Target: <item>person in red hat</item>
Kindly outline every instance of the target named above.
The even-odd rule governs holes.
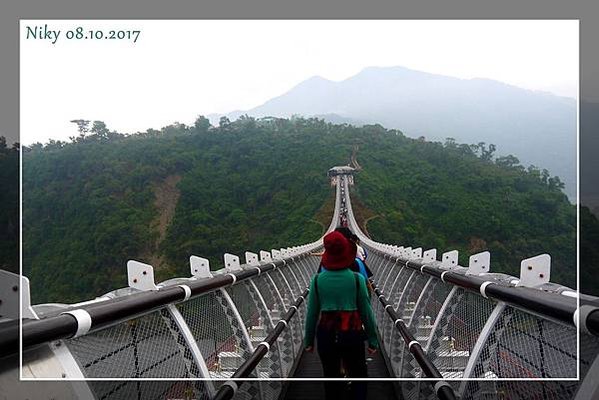
[[[312,278],[307,303],[307,311],[304,344],[307,352],[313,351],[315,338],[325,378],[341,378],[341,364],[349,378],[367,377],[364,340],[368,339],[368,352],[373,355],[378,347],[375,320],[370,303],[365,279],[361,274],[353,272],[350,268],[355,260],[355,249],[342,233],[334,231],[325,236],[323,240],[325,250],[321,262],[322,270]],[[342,391],[348,386],[332,381],[325,381],[325,394],[327,399],[344,398]],[[366,395],[366,382],[356,382],[351,383],[351,398],[364,399]]]

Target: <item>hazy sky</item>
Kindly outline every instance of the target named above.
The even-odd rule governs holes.
[[[66,140],[77,132],[72,119],[104,120],[109,128],[131,133],[152,128],[158,129],[175,121],[192,124],[198,114],[223,113],[239,109],[249,109],[287,91],[300,82],[315,75],[338,81],[348,78],[368,66],[398,66],[463,78],[491,78],[528,89],[549,91],[559,95],[577,98],[579,58],[578,21],[296,21],[32,21],[22,20],[21,25],[21,67],[21,143],[46,142],[49,138]],[[78,26],[96,30],[142,30],[136,43],[126,40],[66,40],[65,32]],[[52,30],[62,30],[58,40],[26,39],[27,28],[45,24]]]

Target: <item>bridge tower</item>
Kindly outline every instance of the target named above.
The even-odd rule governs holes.
[[[331,181],[332,186],[336,185],[338,181],[338,176],[343,175],[347,176],[348,182],[352,186],[354,183],[353,176],[357,170],[355,168],[348,166],[336,166],[329,169],[327,174]]]

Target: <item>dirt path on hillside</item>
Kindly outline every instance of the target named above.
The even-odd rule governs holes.
[[[158,227],[159,236],[156,243],[156,247],[164,240],[168,226],[174,216],[176,206],[180,196],[180,192],[177,186],[181,179],[181,175],[172,175],[167,177],[164,181],[154,187],[155,200],[154,205],[158,212]]]
[[[158,234],[157,238],[153,244],[149,245],[141,256],[152,266],[157,269],[161,267],[164,261],[163,257],[159,253],[159,246],[165,238],[168,227],[173,219],[178,201],[180,197],[180,192],[176,185],[181,181],[181,175],[172,175],[167,177],[162,181],[154,184],[153,191],[155,196],[154,205],[157,215],[151,224],[152,229],[156,229]]]

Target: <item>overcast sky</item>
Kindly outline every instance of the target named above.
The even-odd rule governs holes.
[[[52,138],[66,140],[77,132],[72,119],[104,120],[111,129],[131,133],[152,128],[158,129],[175,121],[192,124],[198,114],[223,113],[239,109],[249,109],[287,91],[300,82],[315,75],[336,81],[346,79],[368,66],[399,66],[462,78],[489,78],[529,89],[548,91],[558,95],[578,98],[578,21],[257,21],[23,21],[21,25],[21,96],[21,143],[28,144]],[[136,43],[126,40],[66,40],[65,32],[78,26],[96,30],[142,30]],[[50,29],[62,31],[57,40],[26,39],[27,28],[47,24]]]

